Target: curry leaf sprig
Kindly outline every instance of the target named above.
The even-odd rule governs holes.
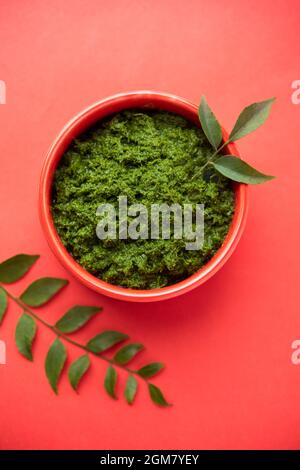
[[[238,157],[233,155],[219,155],[222,150],[230,143],[234,142],[252,132],[262,125],[266,121],[275,98],[272,98],[265,101],[254,103],[245,108],[240,114],[227,140],[222,143],[222,129],[214,114],[210,108],[204,96],[203,95],[199,108],[199,118],[203,131],[211,145],[215,150],[213,154],[202,167],[201,171],[210,164],[220,173],[224,176],[230,179],[241,183],[252,184],[259,184],[265,182],[274,178],[274,176],[263,174]]]
[[[118,376],[117,369],[124,369],[128,375],[124,396],[128,404],[133,404],[138,388],[138,378],[146,382],[151,400],[156,404],[164,407],[169,405],[160,389],[148,381],[165,367],[161,362],[150,363],[139,369],[131,369],[128,365],[145,347],[140,343],[129,343],[118,350],[113,357],[105,355],[107,351],[129,339],[128,335],[112,330],[107,330],[98,334],[85,345],[76,342],[68,335],[79,330],[101,311],[102,307],[75,305],[70,309],[53,325],[42,319],[32,308],[43,306],[48,302],[68,284],[67,280],[58,278],[46,277],[38,279],[28,286],[19,298],[11,294],[3,284],[13,283],[23,277],[37,260],[39,255],[19,254],[0,263],[0,325],[3,320],[8,304],[8,298],[13,301],[24,311],[16,324],[15,340],[18,351],[29,361],[33,360],[32,348],[37,332],[39,322],[49,329],[57,336],[48,351],[45,361],[45,372],[52,389],[57,395],[59,380],[66,364],[67,356],[66,342],[84,351],[68,368],[68,378],[72,388],[76,391],[82,378],[88,371],[91,364],[90,355],[96,356],[106,362],[108,366],[104,381],[104,387],[106,391],[112,398],[116,399],[116,385]]]

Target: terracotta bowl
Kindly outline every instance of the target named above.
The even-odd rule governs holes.
[[[99,279],[88,272],[76,262],[63,245],[57,232],[51,215],[51,195],[53,176],[60,159],[71,143],[73,139],[97,122],[109,115],[130,108],[159,109],[179,114],[199,126],[198,107],[184,99],[170,94],[147,91],[139,91],[119,94],[102,100],[89,107],[79,114],[69,122],[58,136],[49,151],[41,173],[39,193],[39,208],[41,223],[47,240],[52,250],[62,264],[83,284],[97,292],[117,299],[138,302],[147,302],[173,298],[189,291],[201,285],[211,277],[223,266],[235,249],[242,233],[246,220],[248,205],[248,189],[246,184],[234,184],[235,198],[235,210],[229,231],[221,247],[209,262],[191,276],[182,281],[167,287],[148,290],[129,289],[110,284]],[[229,143],[226,153],[238,155],[235,145]],[[225,131],[223,136],[225,140],[227,136]]]

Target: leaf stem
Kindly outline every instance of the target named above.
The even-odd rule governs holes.
[[[191,180],[195,179],[199,174],[199,172],[202,172],[204,168],[206,168],[213,160],[219,153],[219,152],[231,141],[227,140],[220,146],[206,162],[203,166],[199,168],[197,172],[192,176]]]
[[[91,354],[101,359],[106,362],[119,368],[131,374],[136,375],[141,379],[148,383],[147,379],[139,375],[136,370],[131,369],[114,361],[114,360],[104,355],[95,353],[82,344],[79,343],[58,330],[57,328],[46,321],[30,309],[27,305],[23,303],[21,299],[11,294],[1,283],[0,286],[4,291],[9,298],[13,301],[34,319],[41,323],[49,329],[55,334],[67,342],[81,349],[87,353]]]

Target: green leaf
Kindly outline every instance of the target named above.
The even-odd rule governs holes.
[[[99,307],[89,306],[83,306],[77,305],[68,310],[67,312],[55,325],[55,327],[64,333],[70,333],[74,332],[78,330],[82,327],[97,313],[101,310],[103,310]]]
[[[93,338],[87,343],[87,349],[95,353],[101,353],[105,351],[115,345],[129,338],[128,336],[122,333],[115,331],[111,331],[109,330],[97,335]]]
[[[104,385],[105,389],[110,396],[115,399],[117,399],[116,395],[115,394],[115,389],[117,378],[117,374],[115,369],[110,365],[107,370],[104,382]]]
[[[0,264],[0,281],[4,283],[12,283],[24,276],[39,257],[39,255],[32,255],[20,254],[6,260]]]
[[[19,352],[26,358],[31,361],[33,360],[32,353],[32,347],[33,341],[35,337],[37,329],[36,322],[31,316],[24,312],[20,318],[17,324],[15,334],[15,341]]]
[[[238,182],[249,184],[259,184],[265,182],[274,178],[274,176],[264,174],[258,171],[242,160],[235,156],[230,155],[226,156],[222,156],[216,160],[211,163],[217,171],[226,177]]]
[[[57,337],[49,349],[46,359],[45,364],[45,369],[48,380],[53,390],[57,394],[58,392],[57,385],[65,363],[67,356],[66,349],[64,345]]]
[[[84,375],[86,373],[90,366],[90,360],[88,355],[83,355],[76,360],[72,363],[69,369],[68,375],[69,379],[71,385],[74,390],[77,390],[79,383]]]
[[[134,376],[133,375],[129,375],[127,380],[125,389],[124,394],[126,400],[128,404],[132,404],[135,398],[136,393],[137,391],[138,383]]]
[[[198,112],[201,125],[204,132],[208,140],[213,147],[217,150],[222,140],[222,131],[221,127],[212,111],[208,105],[205,97],[203,96],[200,103],[199,112]]]
[[[49,301],[52,297],[58,293],[68,282],[67,280],[63,279],[54,278],[48,277],[44,277],[46,278],[41,278],[33,282],[23,293],[20,298],[26,304],[32,307],[37,307],[42,305]]]
[[[138,352],[144,349],[144,346],[140,343],[133,343],[125,346],[118,351],[114,357],[114,361],[121,365],[124,365],[131,361],[136,355]]]
[[[158,362],[154,363],[151,363],[139,369],[137,372],[141,377],[145,378],[149,378],[155,375],[161,370],[165,367],[164,366],[162,363]]]
[[[2,323],[4,316],[6,312],[8,303],[7,299],[7,295],[5,291],[0,287],[0,324]]]
[[[269,115],[271,107],[275,99],[276,98],[272,98],[265,101],[254,103],[250,105],[243,110],[239,116],[233,129],[230,134],[229,139],[232,142],[237,140],[252,132],[262,125],[266,120]]]
[[[156,386],[150,383],[149,382],[148,387],[149,393],[151,398],[154,403],[160,406],[167,407],[167,406],[171,406],[166,400],[163,395],[160,389]]]

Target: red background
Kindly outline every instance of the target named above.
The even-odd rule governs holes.
[[[129,333],[133,340],[144,342],[148,349],[136,359],[135,366],[149,360],[163,360],[167,367],[153,382],[160,386],[174,406],[163,411],[150,402],[145,387],[141,386],[134,407],[129,407],[121,397],[116,403],[106,395],[102,386],[105,364],[95,359],[90,373],[81,384],[79,396],[72,392],[65,374],[61,380],[59,397],[53,394],[44,375],[42,362],[54,335],[41,326],[34,348],[35,362],[31,364],[18,354],[14,342],[14,327],[20,310],[11,304],[0,332],[0,337],[7,342],[7,365],[0,366],[0,448],[5,449],[83,449],[270,448],[300,448],[300,367],[291,364],[291,342],[300,337],[299,286],[299,141],[300,106],[291,103],[291,82],[300,78],[300,3],[296,0],[212,0],[152,0],[84,1],[0,0],[0,78],[7,84],[7,105],[0,105],[0,203],[1,211],[0,258],[4,259],[19,252],[40,253],[42,258],[26,277],[11,288],[18,293],[34,278],[47,275],[68,277],[72,285],[39,312],[53,323],[73,303],[101,304],[106,311],[75,337],[83,341],[107,327]],[[225,128],[230,129],[242,107],[254,101],[276,96],[277,100],[267,123],[254,134],[241,141],[238,146],[245,159],[262,170],[279,176],[276,180],[251,189],[250,212],[245,232],[236,251],[223,269],[202,287],[177,299],[154,304],[123,303],[94,294],[67,275],[48,248],[38,220],[37,205],[38,180],[47,149],[66,122],[85,107],[111,94],[136,89],[149,89],[174,93],[198,103],[204,93]],[[121,395],[125,378],[123,373],[117,388]],[[78,351],[69,347],[70,358],[77,357]]]

